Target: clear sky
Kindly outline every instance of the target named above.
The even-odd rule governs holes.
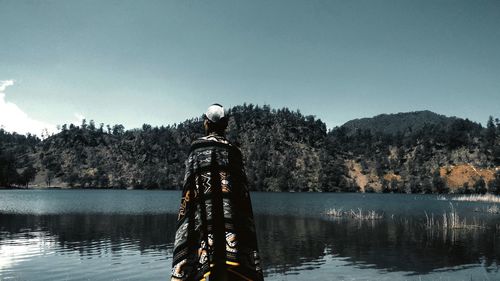
[[[78,121],[83,117],[108,124],[122,123],[128,129],[140,126],[144,123],[155,125],[179,123],[188,118],[200,116],[210,103],[219,102],[227,107],[245,103],[268,104],[275,108],[285,107],[321,118],[331,128],[352,119],[380,114],[429,109],[438,113],[466,118],[485,124],[489,115],[500,118],[500,1],[393,0],[261,1],[146,1],[72,0],[48,1],[0,0],[0,122],[7,130],[36,131],[41,127]]]

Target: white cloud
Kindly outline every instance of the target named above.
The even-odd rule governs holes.
[[[80,125],[81,124],[83,119],[87,119],[86,118],[83,114],[79,113],[74,113],[75,121],[77,122],[71,122],[77,125]]]
[[[14,80],[4,80],[0,82],[0,126],[5,130],[9,132],[15,132],[21,134],[32,133],[41,136],[43,132],[56,133],[57,129],[55,125],[34,119],[30,117],[14,103],[6,101],[5,91],[9,86],[13,86],[15,82]]]
[[[0,93],[3,93],[8,86],[10,86],[14,85],[14,80],[3,80],[5,81],[0,81]]]

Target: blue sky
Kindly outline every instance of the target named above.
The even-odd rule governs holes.
[[[188,118],[200,116],[210,103],[219,102],[227,107],[245,103],[268,104],[276,108],[286,107],[319,117],[331,128],[352,119],[380,114],[429,109],[438,113],[467,118],[485,124],[489,114],[500,118],[500,1],[421,0],[283,1],[91,1],[46,1],[0,0],[0,82],[0,124],[10,130],[37,132],[41,127],[77,121],[83,117],[108,124],[122,123],[127,128],[139,127],[144,123],[155,125],[179,123]]]

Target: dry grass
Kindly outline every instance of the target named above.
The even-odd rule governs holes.
[[[446,201],[450,199],[442,195],[438,195],[437,198],[437,200]]]
[[[500,214],[500,207],[499,209],[498,205],[492,205],[488,207],[487,206],[486,212],[492,214]]]
[[[343,211],[342,209],[338,209],[332,208],[327,211],[326,214],[330,216],[337,217],[344,217],[353,219],[358,220],[375,220],[382,219],[384,214],[378,213],[374,210],[369,210],[365,212],[360,208],[356,210]]]
[[[350,210],[350,213],[349,211],[350,217],[351,217],[357,220],[376,220],[381,219],[383,218],[383,214],[380,214],[373,210],[370,210],[365,213],[364,214],[360,208],[358,208],[358,211]]]
[[[500,203],[500,196],[495,195],[491,194],[486,194],[482,195],[476,194],[474,195],[465,195],[447,198],[443,196],[439,196],[437,200],[447,200],[449,199],[455,201],[459,201],[478,202],[485,202],[496,203]]]
[[[333,208],[329,209],[326,213],[327,215],[335,217],[342,217],[344,215],[344,211],[342,209],[338,209]]]
[[[475,212],[485,212],[491,214],[500,214],[500,209],[497,204],[489,206],[485,208],[482,208],[476,207],[472,210]]]

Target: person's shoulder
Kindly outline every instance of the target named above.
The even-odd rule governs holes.
[[[231,142],[224,137],[225,136],[213,135],[210,135],[202,137],[200,139],[213,142],[221,143],[231,145]]]
[[[217,135],[209,135],[207,136],[199,137],[198,139],[194,140],[192,144],[203,143],[209,143],[213,144],[217,143],[222,144],[233,146],[233,144],[228,140],[225,137]]]
[[[234,147],[234,145],[228,140],[225,137],[216,135],[210,135],[206,136],[200,137],[191,142],[191,151],[198,148],[217,146],[220,147]]]

